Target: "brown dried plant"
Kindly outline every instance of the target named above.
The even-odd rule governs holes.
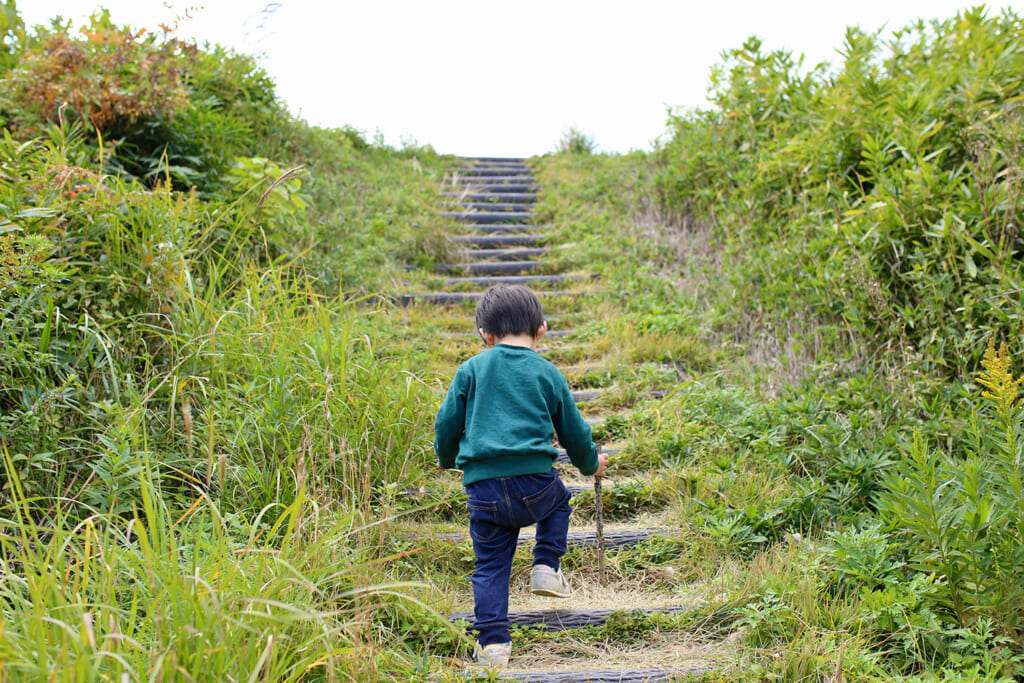
[[[186,81],[195,51],[194,46],[175,39],[160,40],[144,31],[95,26],[94,30],[83,30],[84,39],[61,32],[48,36],[39,47],[28,51],[5,85],[6,94],[16,105],[15,127],[23,134],[33,134],[41,125],[59,122],[62,108],[69,108],[89,128],[104,133],[121,130],[141,119],[158,115],[172,116],[188,106],[189,96]]]

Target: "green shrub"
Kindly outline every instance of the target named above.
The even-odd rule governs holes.
[[[59,266],[46,260],[52,255],[52,246],[40,235],[21,236],[16,234],[0,234],[0,381],[0,443],[11,444],[13,466],[21,478],[26,491],[33,495],[46,491],[49,483],[58,477],[59,438],[62,434],[61,423],[55,416],[72,408],[78,378],[68,356],[69,348],[55,301],[56,288],[67,275]]]
[[[1011,334],[1021,307],[1020,297],[1004,283],[1019,280],[1020,164],[1023,20],[1010,11],[992,19],[976,8],[945,21],[917,22],[897,31],[895,40],[883,46],[877,35],[849,28],[838,67],[805,69],[785,51],[765,52],[756,38],[725,53],[726,61],[713,73],[711,97],[715,110],[675,114],[670,121],[672,136],[658,151],[660,166],[656,182],[666,214],[709,222],[723,245],[729,279],[751,307],[751,316],[778,325],[811,312],[820,323],[840,322],[856,331],[858,344],[875,353],[897,354],[904,363],[916,354],[950,374],[958,373],[963,358],[976,359],[980,340],[992,332]]]
[[[22,136],[29,137],[39,133],[45,125],[59,121],[65,106],[69,108],[68,116],[73,116],[107,138],[114,137],[142,119],[156,115],[172,115],[188,106],[188,92],[184,81],[194,49],[174,39],[161,39],[156,35],[114,26],[105,10],[92,16],[90,25],[83,29],[84,39],[75,38],[62,31],[46,35],[38,47],[32,46],[27,50],[14,70],[4,78],[4,95],[12,109],[11,118]]]
[[[27,38],[25,25],[18,12],[15,0],[6,0],[0,8],[0,74],[7,72],[16,65],[25,49]]]
[[[931,595],[935,605],[962,627],[969,627],[980,617],[992,618],[1011,637],[1019,637],[1024,600],[1021,558],[1024,553],[1024,469],[1020,461],[1022,421],[1017,389],[1021,380],[1013,378],[1005,344],[997,348],[991,341],[985,352],[977,382],[983,387],[982,402],[972,408],[973,437],[964,458],[954,458],[929,448],[922,436],[916,436],[908,453],[886,477],[887,491],[879,506],[909,546],[909,566],[940,578]]]
[[[590,154],[594,152],[597,146],[592,137],[574,127],[571,127],[563,133],[557,146],[557,151],[570,154]]]
[[[823,553],[833,564],[829,576],[839,591],[856,594],[862,589],[872,590],[899,582],[903,578],[901,569],[905,566],[899,543],[889,534],[884,531],[879,522],[860,529],[854,528],[827,531]]]
[[[391,324],[374,310],[358,314],[358,304],[325,297],[300,266],[269,263],[288,243],[301,259],[300,227],[307,213],[297,180],[268,160],[249,160],[249,175],[236,175],[242,196],[229,203],[212,201],[162,185],[154,189],[99,174],[93,148],[66,123],[45,138],[20,143],[8,134],[0,144],[5,173],[19,182],[0,184],[3,344],[0,350],[0,437],[27,492],[43,497],[73,494],[70,510],[101,508],[126,514],[138,503],[137,468],[142,461],[158,462],[155,482],[169,500],[186,498],[197,485],[216,494],[226,509],[257,510],[270,503],[291,499],[310,481],[325,498],[354,501],[367,489],[417,476],[424,419],[413,407],[430,398],[426,386],[404,373],[414,358],[393,353],[381,341]],[[384,165],[389,153],[376,149],[362,168]],[[330,263],[337,269],[349,255],[345,247]]]

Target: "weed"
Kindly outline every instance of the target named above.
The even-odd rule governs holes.
[[[557,151],[570,154],[590,154],[594,152],[597,146],[592,137],[574,127],[572,127],[564,132],[557,146]]]

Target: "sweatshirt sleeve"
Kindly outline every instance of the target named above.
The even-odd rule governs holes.
[[[579,412],[565,378],[559,374],[561,380],[559,388],[560,393],[557,402],[559,408],[551,418],[560,444],[564,447],[571,462],[584,475],[590,475],[597,471],[598,467],[597,447],[592,440],[591,429]]]
[[[456,457],[459,451],[459,445],[465,429],[466,390],[467,386],[465,374],[461,366],[455,376],[436,417],[435,424],[435,432],[434,449],[438,457],[438,464],[445,469],[453,469],[456,465]]]

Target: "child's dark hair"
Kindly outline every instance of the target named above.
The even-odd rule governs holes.
[[[536,295],[529,288],[519,285],[496,285],[487,290],[477,304],[475,318],[476,327],[499,338],[510,335],[529,334],[535,338],[544,321],[542,307]]]

